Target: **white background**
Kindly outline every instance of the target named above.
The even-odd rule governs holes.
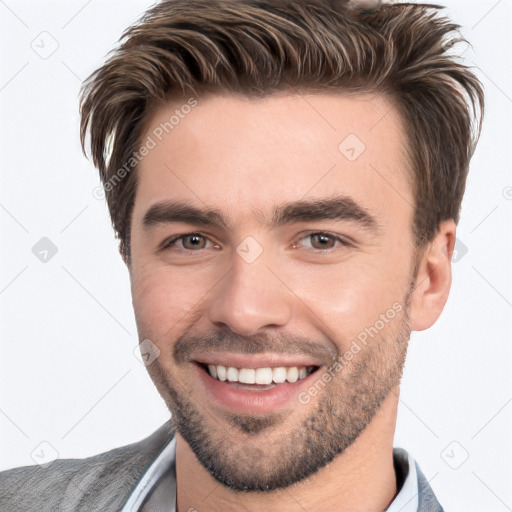
[[[33,450],[64,458],[85,457],[145,438],[169,418],[168,411],[138,359],[132,354],[138,342],[131,302],[128,274],[118,254],[105,203],[93,197],[92,190],[100,184],[95,169],[80,153],[78,130],[78,93],[81,81],[99,66],[124,29],[151,5],[151,1],[30,1],[0,0],[0,160],[1,164],[0,223],[2,231],[0,289],[1,318],[0,403],[0,470],[33,463]],[[404,447],[416,458],[446,511],[512,511],[512,382],[511,331],[512,177],[510,172],[512,131],[512,4],[510,0],[449,1],[447,11],[473,45],[463,55],[484,82],[487,96],[487,115],[482,137],[471,167],[458,235],[469,251],[453,265],[453,286],[446,309],[437,324],[427,332],[413,333],[403,384],[395,445]],[[31,251],[41,237],[48,237],[58,249],[57,254],[44,264]],[[44,59],[37,54],[57,46],[55,53]]]

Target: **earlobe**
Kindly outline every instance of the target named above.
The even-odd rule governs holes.
[[[448,220],[441,223],[437,234],[426,250],[421,255],[416,277],[415,287],[411,297],[410,315],[411,329],[415,331],[425,330],[433,325],[439,317],[447,301],[451,285],[451,259],[454,249],[456,233],[456,223],[452,220]]]

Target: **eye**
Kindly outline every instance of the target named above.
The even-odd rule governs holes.
[[[331,250],[336,249],[336,242],[343,247],[351,246],[350,242],[344,238],[330,233],[322,232],[313,232],[315,233],[310,233],[306,236],[302,238],[299,242],[306,241],[310,240],[310,245],[306,244],[305,246],[313,249],[327,252]],[[293,247],[297,248],[299,244],[294,244]],[[303,248],[304,245],[300,244]]]
[[[207,237],[199,233],[188,233],[175,236],[165,241],[162,245],[161,250],[165,250],[174,248],[180,251],[187,252],[199,252],[210,247],[218,249],[220,246],[211,242]],[[298,242],[293,245],[293,248],[303,247],[310,248],[316,251],[325,252],[329,252],[335,249],[337,245],[343,247],[347,247],[352,245],[348,240],[343,237],[329,233],[323,232],[313,232],[302,238]]]
[[[179,250],[187,251],[192,252],[197,252],[201,250],[206,248],[206,246],[210,241],[204,236],[198,233],[187,233],[189,234],[180,235],[173,237],[169,239],[164,242],[161,248],[163,250],[175,247]],[[218,245],[214,244],[215,249],[219,247]]]

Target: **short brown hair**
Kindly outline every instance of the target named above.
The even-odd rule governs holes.
[[[291,88],[301,91],[383,93],[396,105],[407,127],[407,146],[414,186],[415,208],[413,227],[416,247],[420,248],[433,239],[441,222],[448,219],[458,222],[470,160],[479,136],[484,108],[483,90],[478,78],[449,51],[455,43],[464,41],[458,31],[459,26],[439,14],[440,6],[421,4],[385,4],[374,14],[356,12],[346,0],[164,0],[154,6],[136,23],[124,32],[117,48],[104,64],[84,82],[80,99],[82,147],[85,153],[88,134],[92,158],[100,173],[112,222],[124,261],[130,265],[130,225],[137,184],[136,166],[113,183],[140,145],[147,117],[154,107],[174,95],[198,95],[205,91],[227,91],[251,97],[260,97]]]

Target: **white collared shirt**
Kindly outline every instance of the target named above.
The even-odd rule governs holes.
[[[148,512],[156,510],[160,512],[176,512],[176,475],[175,471],[176,451],[176,436],[166,446],[143,475],[123,508],[121,512]],[[398,494],[385,512],[417,512],[418,506],[418,480],[415,461],[411,456],[404,451],[394,451],[395,464],[400,464],[404,468],[405,480]]]

